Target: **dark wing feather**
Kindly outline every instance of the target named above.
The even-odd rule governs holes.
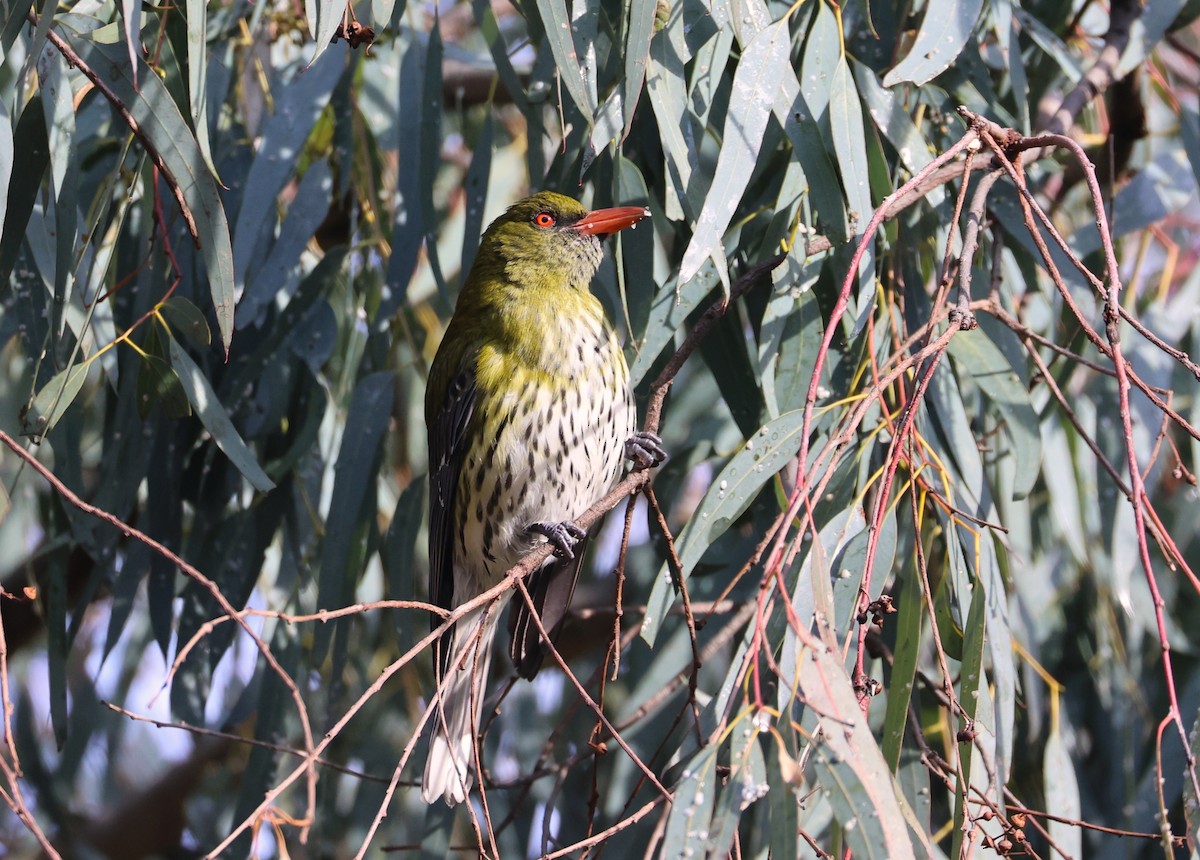
[[[574,545],[574,559],[553,559],[531,574],[526,583],[543,626],[549,634],[551,641],[555,641],[569,608],[587,546],[589,536],[585,536]],[[547,648],[524,600],[519,595],[513,598],[513,605],[509,613],[510,657],[520,676],[530,680],[537,674],[542,664]]]
[[[428,423],[430,503],[429,552],[429,594],[432,601],[445,609],[453,609],[454,595],[453,555],[456,543],[454,507],[460,471],[468,445],[467,435],[476,404],[476,388],[473,371],[463,370],[453,381],[440,408]],[[431,618],[431,627],[436,628],[442,621],[437,615]],[[448,656],[448,649],[443,648],[443,660]]]

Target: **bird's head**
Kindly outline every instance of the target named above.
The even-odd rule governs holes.
[[[508,281],[529,287],[562,286],[587,289],[602,259],[601,238],[632,226],[650,214],[644,207],[618,207],[589,211],[577,200],[552,192],[541,192],[515,203],[487,229],[482,239],[474,268],[499,266]],[[493,269],[490,275],[500,274]]]

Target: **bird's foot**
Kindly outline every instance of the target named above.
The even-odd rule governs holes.
[[[547,523],[540,522],[529,525],[528,531],[543,535],[554,549],[554,553],[557,557],[568,560],[574,559],[575,555],[574,550],[576,546],[586,535],[586,531],[571,522],[555,522]]]
[[[667,459],[667,452],[658,434],[640,430],[625,442],[625,457],[633,462],[634,471],[645,470],[659,465]]]

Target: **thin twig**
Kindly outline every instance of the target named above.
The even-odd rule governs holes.
[[[58,477],[4,431],[0,431],[0,440],[48,482],[54,490],[75,508],[112,526],[128,537],[136,539],[177,567],[207,591],[225,614],[233,618],[250,637],[268,665],[288,689],[300,720],[308,758],[313,757],[313,736],[306,706],[294,681],[281,665],[267,644],[234,609],[215,582],[164,545],[110,513],[85,501],[64,484]],[[315,814],[316,802],[316,772],[311,763],[304,766],[308,769],[306,822],[311,823]],[[306,837],[306,831],[302,831],[302,842]]]
[[[162,156],[124,102],[98,73],[89,66],[73,49],[68,41],[51,28],[47,32],[47,37],[68,63],[86,76],[96,88],[112,105],[132,132],[136,136],[172,191],[196,248],[202,248],[202,239],[193,214],[188,205],[181,186],[168,168]],[[38,23],[37,18],[33,11],[29,11],[26,17],[36,27]]]

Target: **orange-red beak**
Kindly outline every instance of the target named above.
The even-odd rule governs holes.
[[[628,206],[599,209],[591,212],[571,228],[587,235],[607,236],[634,225],[643,219],[650,216],[650,211],[647,207]]]

